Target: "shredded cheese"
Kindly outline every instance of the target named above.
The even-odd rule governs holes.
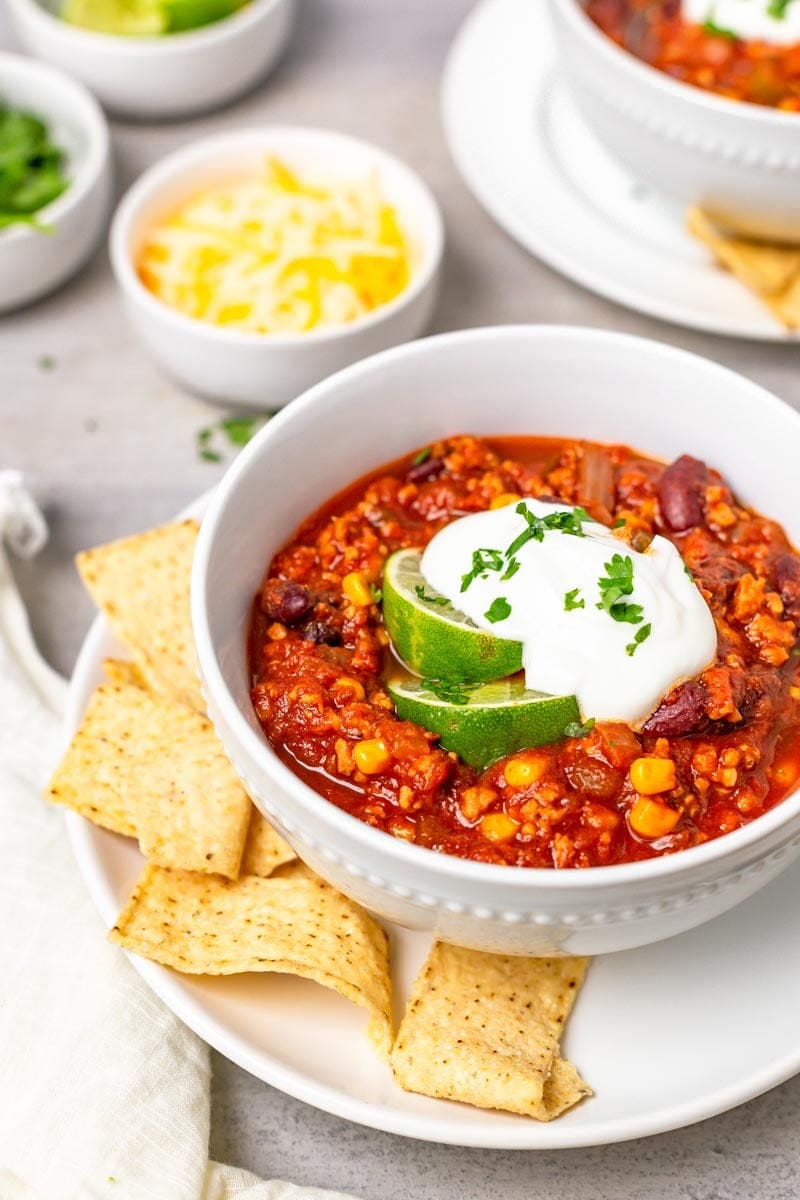
[[[220,326],[258,333],[300,332],[352,322],[395,298],[408,284],[411,273],[411,253],[394,208],[382,197],[375,174],[356,182],[302,180],[278,160],[269,160],[263,177],[231,182],[198,195],[150,231],[139,257],[138,270],[144,285],[165,303],[191,317]]]

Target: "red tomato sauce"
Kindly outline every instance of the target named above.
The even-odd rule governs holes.
[[[489,863],[556,868],[600,866],[669,854],[730,832],[762,814],[793,789],[800,774],[800,662],[796,640],[800,619],[800,560],[780,525],[740,505],[717,471],[687,456],[668,466],[623,447],[545,438],[482,438],[452,437],[381,468],[335,497],[307,521],[274,559],[255,600],[249,642],[253,704],[269,742],[296,773],[333,804],[386,833],[437,851]],[[395,549],[424,547],[434,533],[454,518],[486,509],[499,497],[547,497],[585,507],[593,518],[616,529],[622,543],[641,550],[656,532],[673,540],[712,610],[718,633],[718,660],[699,677],[675,687],[639,730],[599,720],[587,735],[516,753],[477,773],[439,746],[435,735],[396,716],[384,683],[393,658],[379,603],[383,563]],[[636,790],[638,758],[669,759],[670,788],[655,795]]]
[[[778,45],[762,41],[743,40],[733,35],[733,31],[719,30],[713,24],[695,25],[682,19],[680,0],[586,0],[585,9],[589,16],[609,37],[638,58],[675,79],[729,98],[792,112],[800,110],[800,44]]]

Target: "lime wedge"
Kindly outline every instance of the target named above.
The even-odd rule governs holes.
[[[387,559],[383,581],[383,619],[397,654],[416,673],[429,678],[461,678],[479,682],[500,679],[518,672],[522,666],[522,648],[520,643],[478,629],[472,621],[426,584],[420,572],[420,551],[402,549]]]
[[[497,760],[519,750],[560,740],[567,726],[581,720],[577,703],[574,696],[554,697],[526,689],[521,680],[505,679],[476,686],[397,677],[388,681],[387,688],[394,702],[398,716],[440,735],[440,746],[456,753],[468,765],[481,771]]]
[[[206,25],[228,17],[242,7],[246,0],[161,0],[161,6],[164,11],[170,33],[185,31]]]
[[[61,12],[62,19],[69,23],[94,32],[125,36],[157,36],[167,32],[167,20],[160,0],[65,0]]]

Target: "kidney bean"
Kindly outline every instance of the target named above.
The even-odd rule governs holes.
[[[645,723],[642,728],[643,733],[656,736],[675,737],[683,736],[695,732],[706,723],[706,694],[702,685],[695,681],[688,681],[672,691]]]
[[[708,469],[704,463],[684,454],[667,467],[658,484],[658,497],[663,519],[668,528],[674,532],[684,532],[703,523],[702,491],[708,476]]]
[[[302,629],[302,637],[306,641],[333,646],[341,644],[341,634],[336,625],[331,621],[319,618],[314,618],[305,623]]]
[[[262,611],[271,619],[287,625],[295,624],[308,614],[313,604],[311,596],[307,588],[300,584],[290,581],[276,579],[268,581],[262,593],[261,602]]]
[[[407,480],[412,483],[418,484],[430,481],[443,472],[445,464],[443,460],[438,458],[428,458],[428,459],[409,468],[406,474]]]
[[[784,604],[787,616],[796,621],[800,621],[800,558],[791,553],[783,553],[774,561],[774,574],[777,586]]]

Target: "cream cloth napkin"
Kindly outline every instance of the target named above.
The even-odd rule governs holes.
[[[83,887],[68,844],[62,814],[39,797],[61,748],[60,717],[66,685],[39,657],[3,550],[3,540],[18,553],[33,555],[47,538],[44,523],[15,472],[0,472],[0,1200],[258,1200],[343,1200],[341,1194],[258,1180],[255,1175],[208,1161],[210,1071],[208,1049],[148,989],[118,949],[107,944],[104,928]]]

